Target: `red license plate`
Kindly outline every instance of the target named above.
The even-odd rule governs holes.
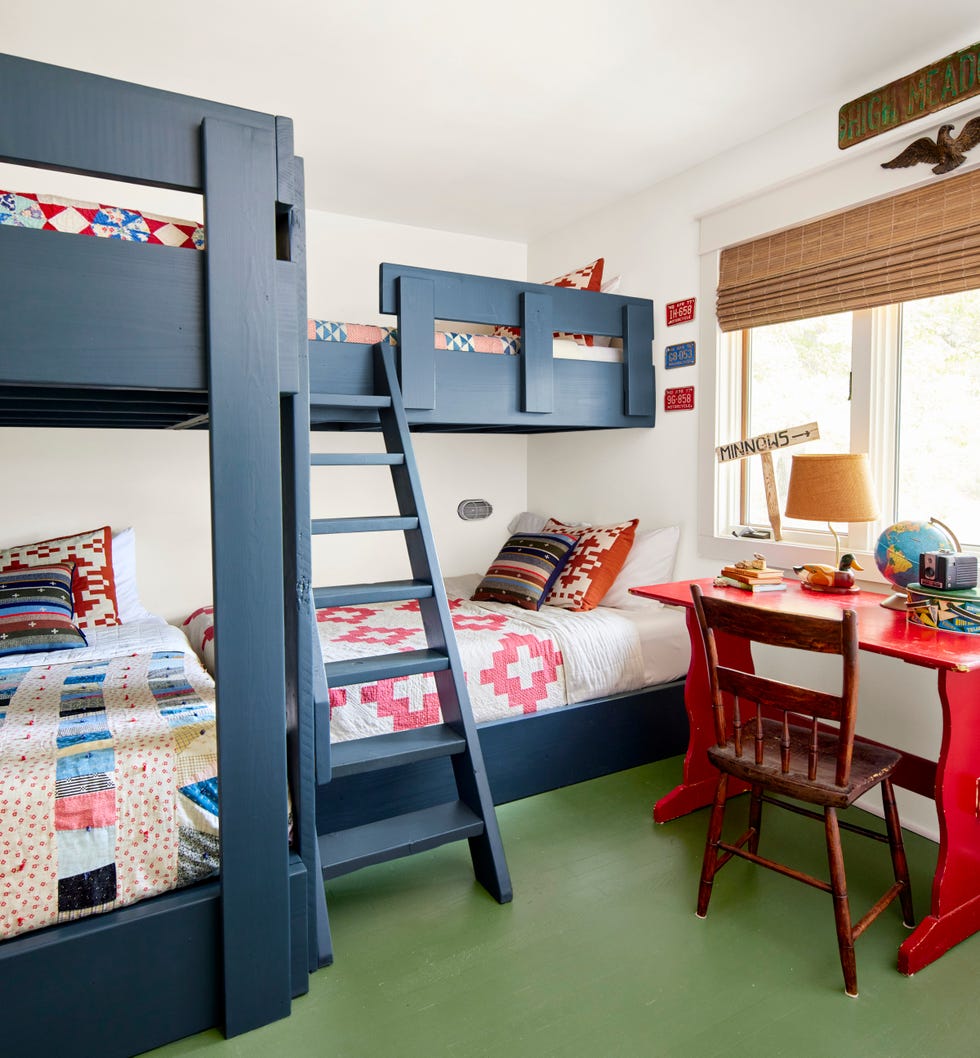
[[[669,388],[665,390],[664,399],[664,407],[666,411],[679,410],[692,410],[695,405],[694,385],[685,387]]]
[[[695,297],[690,298],[666,304],[666,324],[669,326],[692,321],[695,316]]]

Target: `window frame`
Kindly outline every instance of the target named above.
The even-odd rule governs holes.
[[[750,540],[731,536],[731,526],[741,524],[742,460],[718,464],[714,448],[741,435],[745,399],[742,331],[721,332],[713,310],[702,318],[700,337],[707,354],[703,367],[704,408],[699,427],[699,554],[726,562],[744,558],[748,549],[762,551],[770,565],[787,569],[803,563],[833,561],[834,539],[827,527],[783,529],[783,540]],[[874,563],[873,548],[881,529],[893,521],[897,476],[899,365],[897,354],[901,320],[900,304],[853,311],[850,446],[853,452],[867,452],[882,514],[876,522],[837,526],[843,548],[854,553],[864,569],[860,580],[885,585]],[[702,256],[702,290],[717,289],[719,251]],[[779,496],[781,510],[786,496]]]

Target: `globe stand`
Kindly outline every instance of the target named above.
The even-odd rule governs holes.
[[[881,601],[880,606],[886,608],[902,612],[907,612],[907,596],[905,592],[895,592]]]

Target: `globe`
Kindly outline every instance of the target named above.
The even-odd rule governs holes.
[[[938,524],[930,520],[908,520],[892,524],[880,534],[875,547],[875,563],[882,576],[901,592],[882,604],[904,609],[905,599],[904,590],[919,579],[919,556],[924,552],[955,548],[955,543],[948,532]]]

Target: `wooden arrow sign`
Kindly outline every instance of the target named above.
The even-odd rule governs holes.
[[[781,521],[777,488],[771,452],[777,450],[820,438],[818,424],[814,422],[803,425],[763,434],[717,447],[716,454],[719,464],[756,455],[761,457],[763,478],[768,513],[775,541],[781,540]]]

